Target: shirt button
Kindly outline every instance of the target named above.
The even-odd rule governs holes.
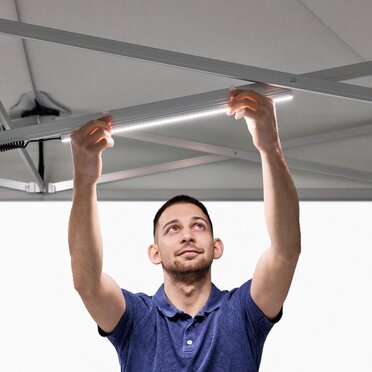
[[[187,340],[187,343],[188,345],[192,345],[193,341],[191,340]]]
[[[193,327],[191,326],[189,326],[187,330],[187,332],[188,332],[192,331]]]

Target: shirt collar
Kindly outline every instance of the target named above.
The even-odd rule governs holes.
[[[186,315],[183,311],[179,310],[170,303],[165,294],[164,289],[164,283],[157,291],[153,297],[154,301],[158,308],[166,317],[171,318],[177,315]],[[223,292],[221,291],[212,283],[211,293],[206,304],[203,309],[201,309],[197,315],[200,315],[204,317],[213,311],[220,307],[223,299]]]

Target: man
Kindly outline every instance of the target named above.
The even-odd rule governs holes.
[[[155,295],[135,294],[120,288],[111,277],[102,272],[102,243],[97,210],[96,183],[101,174],[102,163],[101,156],[103,150],[113,146],[111,135],[111,117],[105,117],[88,123],[72,135],[72,147],[74,163],[74,186],[73,203],[69,227],[69,239],[74,285],[89,312],[98,325],[100,334],[109,338],[117,350],[122,371],[244,371],[251,372],[258,371],[264,342],[271,328],[281,317],[283,304],[289,290],[300,252],[299,204],[295,187],[283,157],[278,134],[274,104],[270,99],[252,91],[233,91],[230,98],[228,115],[235,115],[236,119],[245,118],[254,143],[261,156],[263,173],[265,216],[271,245],[262,255],[256,267],[253,277],[240,287],[229,292],[218,290],[211,282],[211,263],[223,254],[223,242],[213,236],[213,226],[206,209],[199,201],[187,196],[177,196],[166,203],[158,212],[154,220],[154,241],[148,249],[149,258],[155,264],[162,264],[165,281]]]

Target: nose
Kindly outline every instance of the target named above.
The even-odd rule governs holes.
[[[185,229],[183,230],[182,239],[182,243],[189,242],[195,242],[195,239],[193,235],[191,230],[189,229]]]

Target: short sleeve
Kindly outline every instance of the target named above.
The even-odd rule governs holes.
[[[121,289],[125,300],[126,306],[125,310],[121,318],[118,323],[114,329],[111,333],[107,333],[104,331],[97,325],[99,334],[103,337],[107,337],[116,349],[122,349],[125,343],[129,338],[135,328],[144,317],[144,316],[149,310],[150,302],[150,297],[142,293],[134,294],[124,289]]]
[[[245,283],[238,289],[240,293],[240,297],[242,305],[245,310],[246,315],[249,322],[249,326],[253,328],[252,331],[264,340],[271,329],[282,317],[283,309],[281,309],[278,315],[273,319],[268,319],[251,297],[251,284],[252,280],[250,280]]]

